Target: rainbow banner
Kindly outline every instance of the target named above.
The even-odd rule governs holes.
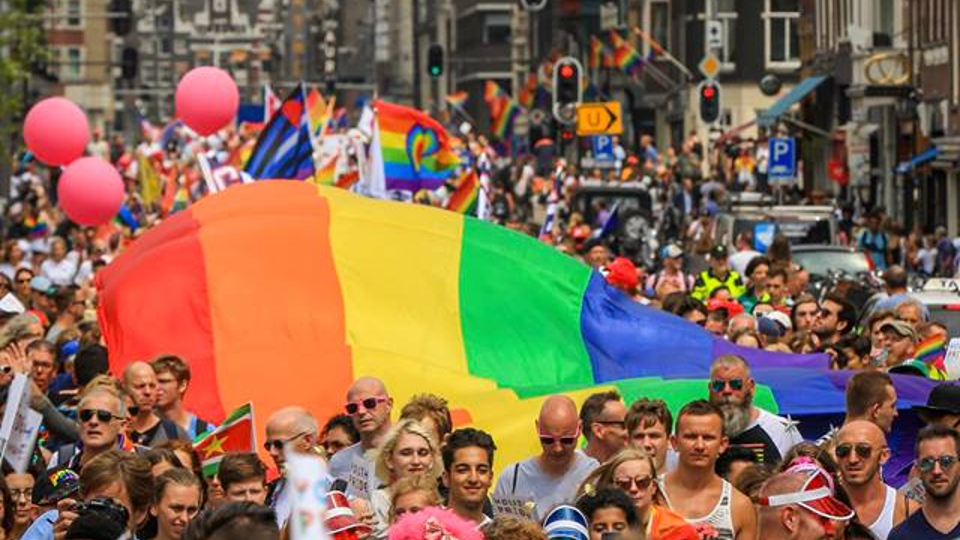
[[[445,96],[446,102],[452,107],[456,109],[461,109],[466,102],[469,96],[468,92],[463,90]]]
[[[469,214],[476,215],[476,210],[480,186],[479,178],[475,170],[470,169],[462,174],[459,180],[456,188],[446,206],[447,209],[464,214]]]
[[[632,46],[615,30],[611,30],[609,34],[613,51],[613,61],[615,66],[620,68],[629,75],[636,75],[643,65],[643,59],[633,46]]]
[[[915,348],[915,358],[921,361],[928,366],[931,378],[945,379],[946,370],[945,360],[947,347],[947,341],[941,336],[937,335],[933,335],[918,343]]]
[[[515,122],[521,111],[519,106],[513,99],[505,99],[504,103],[499,115],[493,119],[491,128],[492,134],[495,139],[503,141],[508,139],[512,133]]]
[[[739,348],[681,318],[635,302],[607,284],[599,273],[533,238],[490,223],[442,209],[366,198],[332,187],[277,181],[242,184],[201,200],[150,229],[97,275],[99,321],[109,350],[112,373],[120,373],[129,362],[170,352],[188,360],[193,376],[185,405],[202,417],[221,421],[225,413],[251,400],[262,417],[293,404],[305,406],[322,420],[342,411],[347,387],[357,376],[380,376],[399,407],[415,394],[428,391],[448,398],[456,426],[475,425],[495,436],[500,466],[540,451],[533,422],[546,395],[563,391],[579,402],[597,390],[618,388],[628,403],[641,396],[664,399],[674,411],[691,399],[707,397],[709,364],[716,355],[735,351],[749,360],[757,383],[756,405],[791,416],[844,414],[844,388],[853,371],[829,371],[827,355],[797,355]],[[923,404],[935,380],[894,374],[901,407]],[[265,354],[284,362],[265,365]]]
[[[459,164],[459,158],[450,145],[450,137],[438,122],[422,111],[377,100],[374,105],[379,132],[379,143],[382,153],[385,184],[387,189],[417,191],[421,189],[433,190],[443,185]]]

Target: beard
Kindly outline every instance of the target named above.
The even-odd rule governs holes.
[[[924,482],[924,486],[926,493],[926,497],[940,501],[949,500],[954,494],[960,481],[960,479],[954,478],[947,486],[931,486]]]
[[[733,438],[742,433],[748,428],[751,422],[752,404],[752,394],[747,394],[741,402],[733,398],[720,397],[717,404],[723,413],[724,421],[724,435],[729,438]]]

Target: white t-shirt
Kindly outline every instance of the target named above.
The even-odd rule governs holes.
[[[758,408],[760,414],[757,420],[749,426],[752,427],[759,424],[762,429],[766,432],[776,446],[782,457],[795,445],[803,442],[803,438],[797,428],[797,424],[787,419],[773,414],[763,409]]]
[[[45,260],[41,265],[40,274],[45,277],[58,286],[65,286],[73,284],[74,277],[76,276],[78,268],[77,261],[70,257],[66,257],[59,262],[56,262],[52,259]]]
[[[920,249],[917,254],[922,271],[928,275],[932,275],[934,271],[937,254],[937,249],[934,247],[929,249],[925,248]]]
[[[746,277],[746,268],[753,259],[762,255],[758,252],[749,248],[749,250],[743,250],[733,253],[729,258],[730,266],[742,276]]]
[[[502,471],[492,496],[495,514],[512,514],[535,519],[539,522],[557,505],[574,501],[581,482],[600,464],[595,460],[578,450],[575,453],[575,460],[566,473],[560,476],[554,476],[542,470],[538,464],[536,456],[508,466]],[[525,515],[529,510],[530,503],[534,503],[532,515]]]
[[[373,452],[364,453],[359,442],[336,453],[329,463],[329,471],[332,478],[347,481],[347,487],[346,496],[351,497],[358,497],[370,500],[374,491],[379,487],[375,472],[375,466],[372,460]]]

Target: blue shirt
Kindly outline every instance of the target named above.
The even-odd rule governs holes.
[[[950,540],[960,537],[960,523],[951,531],[947,533],[942,533],[935,529],[926,519],[922,509],[914,513],[900,524],[893,528],[887,538],[887,540]]]
[[[21,540],[53,540],[54,536],[54,525],[59,515],[57,510],[53,509],[46,512],[37,518],[24,533],[21,537]]]

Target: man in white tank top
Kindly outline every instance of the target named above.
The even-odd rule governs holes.
[[[723,540],[754,540],[756,536],[756,515],[751,501],[713,471],[719,455],[726,449],[728,442],[723,433],[723,415],[718,407],[705,400],[696,400],[685,405],[678,414],[676,434],[671,437],[671,445],[678,454],[679,459],[676,469],[662,477],[661,491],[669,507],[701,530],[715,531],[716,535],[705,534],[701,536]]]
[[[838,433],[834,454],[840,466],[843,484],[850,498],[859,521],[867,526],[878,540],[885,540],[893,527],[904,520],[906,512],[903,497],[898,497],[895,489],[884,483],[880,473],[882,465],[886,463],[890,454],[883,431],[874,423],[863,420],[857,420],[844,425]]]

